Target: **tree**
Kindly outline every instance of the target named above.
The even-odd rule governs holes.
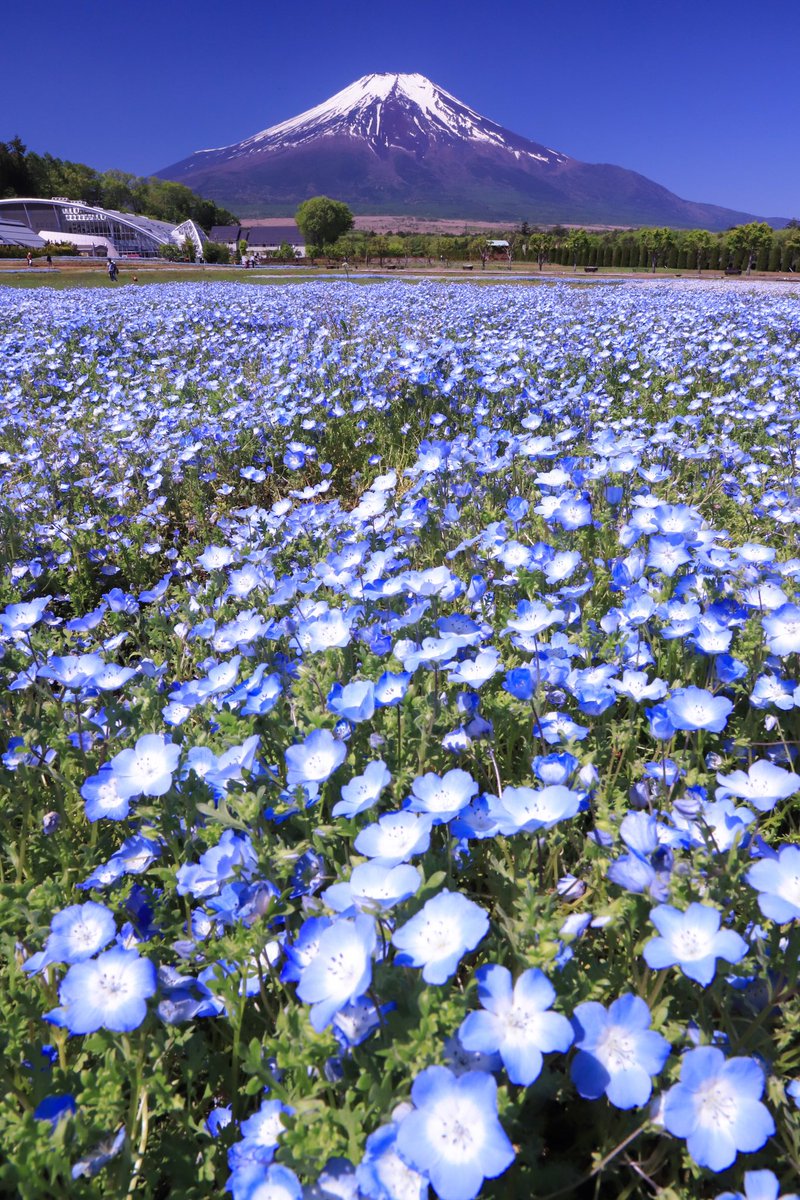
[[[688,231],[685,236],[684,243],[688,254],[695,257],[698,274],[701,273],[703,264],[707,262],[714,239],[712,234],[705,230],[698,229]]]
[[[226,264],[230,263],[230,253],[227,245],[208,241],[204,243],[204,258],[207,263]]]
[[[573,270],[577,270],[578,260],[584,255],[589,245],[589,236],[585,229],[576,229],[571,231],[567,240],[567,247],[571,253],[573,261]]]
[[[784,259],[786,263],[786,269],[791,272],[796,272],[798,261],[800,261],[800,232],[791,231],[784,244]]]
[[[539,271],[542,271],[544,263],[548,260],[549,252],[552,246],[552,239],[550,235],[546,233],[535,233],[529,240],[529,249],[536,257]]]
[[[766,222],[751,222],[747,224],[735,227],[730,233],[728,239],[728,245],[731,250],[744,252],[748,258],[747,274],[749,275],[760,250],[771,246],[773,237],[773,230]]]
[[[673,231],[667,227],[648,228],[642,231],[642,243],[650,257],[652,273],[656,272],[657,265],[664,258],[674,241]]]
[[[470,239],[468,250],[471,259],[480,258],[483,270],[485,268],[487,255],[486,238],[482,236]]]
[[[299,206],[295,215],[296,223],[310,246],[323,248],[333,243],[353,227],[353,214],[347,205],[325,196],[317,196],[305,201]]]

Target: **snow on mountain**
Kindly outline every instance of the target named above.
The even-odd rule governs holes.
[[[310,196],[325,194],[344,201],[357,213],[480,219],[556,224],[666,225],[720,229],[754,219],[752,215],[683,200],[652,180],[618,166],[584,163],[511,131],[485,117],[420,74],[367,74],[319,105],[237,143],[200,151],[156,173],[161,177],[184,183],[242,216],[285,215]]]
[[[243,155],[300,146],[321,137],[348,136],[366,141],[377,153],[395,148],[421,151],[438,142],[455,141],[483,143],[506,150],[518,158],[523,155],[544,163],[568,162],[567,156],[538,146],[505,130],[498,124],[484,117],[420,74],[383,73],[366,75],[318,105],[295,117],[275,125],[238,143],[196,152],[215,156],[218,161]]]

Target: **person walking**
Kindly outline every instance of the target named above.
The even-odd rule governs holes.
[[[109,259],[107,263],[107,271],[109,279],[113,282],[117,280],[118,270],[116,263],[113,259]]]
[[[31,251],[29,250],[26,255],[26,260],[28,268],[32,267],[33,263]]]

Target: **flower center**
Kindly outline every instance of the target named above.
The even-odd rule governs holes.
[[[800,908],[800,872],[784,874],[777,890],[779,895],[790,903]]]
[[[693,929],[682,929],[676,935],[673,942],[673,947],[677,955],[682,959],[688,961],[696,961],[706,957],[711,952],[711,940],[707,934]]]
[[[735,1122],[737,1114],[737,1107],[736,1100],[718,1079],[712,1079],[701,1086],[696,1095],[696,1104],[699,1121],[702,1125],[720,1130],[730,1127]]]
[[[637,1063],[635,1039],[622,1027],[612,1025],[606,1029],[598,1042],[596,1053],[598,1059],[610,1072],[614,1073],[634,1067]]]
[[[427,1131],[430,1141],[435,1144],[443,1158],[453,1162],[471,1161],[481,1152],[483,1140],[482,1133],[482,1124],[479,1114],[472,1112],[468,1106],[455,1102],[452,1096],[434,1107],[427,1124]]]

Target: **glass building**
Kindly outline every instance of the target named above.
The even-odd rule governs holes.
[[[62,197],[48,198],[15,198],[0,200],[0,221],[23,225],[48,243],[72,242],[82,254],[115,257],[157,258],[161,256],[161,248],[166,245],[182,245],[187,238],[193,243],[196,252],[201,256],[205,235],[194,221],[185,221],[180,226],[138,215],[104,209]]]

